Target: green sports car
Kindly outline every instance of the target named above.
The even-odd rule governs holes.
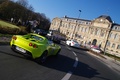
[[[59,45],[55,44],[51,41],[50,41],[45,37],[37,34],[31,33],[24,35],[13,35],[13,36],[10,43],[11,49],[15,51],[20,52],[24,55],[28,57],[31,57],[36,60],[41,62],[41,63],[45,62],[46,58],[51,55],[58,55],[59,51],[60,53],[61,47]]]

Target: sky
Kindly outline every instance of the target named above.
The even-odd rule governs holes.
[[[65,15],[72,18],[77,18],[89,20],[92,20],[102,15],[106,15],[110,16],[112,20],[116,23],[120,24],[120,9],[119,11],[120,5],[120,0],[28,0],[29,3],[27,4],[32,5],[32,8],[33,6],[35,12],[44,13],[48,19],[49,18],[52,21],[53,18],[58,17],[60,18],[65,16]],[[81,11],[81,12],[79,11],[80,9]]]

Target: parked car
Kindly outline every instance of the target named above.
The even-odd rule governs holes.
[[[97,46],[92,45],[91,48],[92,51],[98,53],[102,53],[103,51]]]
[[[68,40],[67,39],[66,44],[72,47],[80,48],[80,45],[77,41],[73,40]]]
[[[61,40],[59,37],[53,36],[52,35],[52,40],[55,44],[56,43],[60,44]]]
[[[46,36],[48,32],[48,31],[41,29],[35,29],[33,32],[43,36]]]
[[[22,35],[13,35],[12,39],[10,43],[10,45],[12,49],[13,50],[19,52],[28,57],[30,57],[36,60],[41,62],[41,63],[45,62],[46,58],[51,55],[58,55],[59,51],[60,53],[61,47],[59,45],[55,44],[51,41],[50,42],[47,38],[37,34],[31,33],[30,34]]]
[[[98,53],[102,53],[103,51],[101,49],[97,48],[91,48],[92,51]]]

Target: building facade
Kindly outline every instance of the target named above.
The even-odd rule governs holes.
[[[111,20],[110,16],[104,15],[102,15],[98,17],[93,20],[89,20],[73,18],[67,17],[67,16],[60,18],[57,17],[53,19],[50,27],[50,30],[56,30],[63,34],[65,34],[67,39],[72,39],[76,40],[82,45],[94,45],[98,46],[105,51],[109,51],[113,54],[119,55],[120,51],[120,25],[115,23]]]

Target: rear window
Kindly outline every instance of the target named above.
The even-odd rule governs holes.
[[[73,40],[73,42],[78,43],[77,41]]]
[[[42,37],[34,36],[36,35],[31,35],[30,39],[31,38],[35,38],[33,39],[41,41],[44,39]]]

